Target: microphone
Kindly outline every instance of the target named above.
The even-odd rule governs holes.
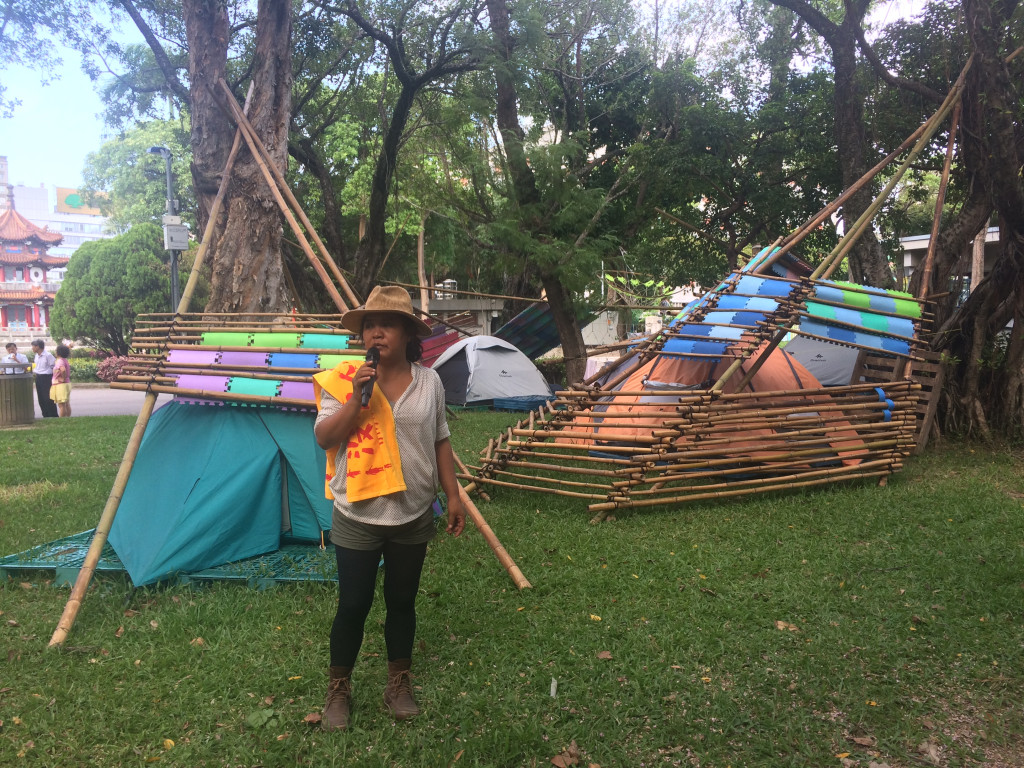
[[[368,406],[376,376],[374,376],[363,385],[361,396],[361,404],[364,408]],[[375,347],[371,347],[366,350],[365,361],[376,368],[380,359],[379,349]]]

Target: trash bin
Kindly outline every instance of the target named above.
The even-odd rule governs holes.
[[[0,374],[0,426],[22,425],[32,423],[34,419],[34,376],[31,372],[21,374]]]

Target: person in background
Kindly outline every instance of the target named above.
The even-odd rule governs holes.
[[[51,399],[57,404],[59,417],[71,417],[70,394],[71,387],[70,380],[70,366],[69,362],[70,348],[63,344],[58,344],[55,351],[58,358],[53,368],[50,395]]]
[[[0,369],[5,374],[17,374],[24,373],[28,370],[29,364],[27,357],[23,353],[18,353],[16,344],[12,342],[6,343],[6,355],[0,359]]]
[[[351,708],[351,675],[363,641],[366,620],[373,603],[379,564],[383,557],[383,595],[386,606],[384,638],[388,661],[388,677],[383,700],[397,721],[420,714],[409,679],[416,624],[415,604],[428,543],[436,534],[432,505],[440,482],[448,500],[447,532],[458,537],[465,527],[465,510],[460,498],[446,416],[443,386],[436,371],[418,364],[429,327],[413,314],[409,293],[397,286],[378,286],[371,292],[364,307],[344,313],[341,324],[361,337],[368,354],[366,364],[345,363],[315,376],[318,411],[314,432],[317,443],[327,452],[328,496],[335,498],[330,539],[335,545],[339,581],[338,604],[330,635],[329,686],[322,720],[325,730],[347,729]]]
[[[50,390],[52,383],[52,374],[56,360],[52,354],[45,350],[45,341],[36,338],[31,344],[34,354],[33,368],[35,375],[35,382],[37,398],[43,418],[58,417],[58,407],[50,397]]]

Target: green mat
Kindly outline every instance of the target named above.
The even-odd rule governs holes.
[[[285,543],[278,551],[195,572],[177,575],[177,583],[186,584],[207,581],[243,581],[255,589],[265,589],[278,583],[311,581],[326,582],[337,580],[335,556],[333,547],[322,550],[316,545]],[[0,558],[0,578],[13,578],[17,572],[55,571],[55,586],[73,585],[84,561],[95,530],[90,530]],[[125,568],[110,545],[105,544],[96,568],[97,573],[126,573]]]

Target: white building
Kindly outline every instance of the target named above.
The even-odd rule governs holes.
[[[85,205],[78,189],[42,184],[35,186],[17,184],[10,186],[7,156],[0,156],[0,211],[11,207],[7,197],[13,193],[16,210],[31,222],[63,236],[63,243],[50,249],[50,256],[68,258],[83,242],[113,237],[113,233],[106,231],[106,219],[99,209]],[[62,274],[52,274],[47,277],[58,280],[63,277]]]

